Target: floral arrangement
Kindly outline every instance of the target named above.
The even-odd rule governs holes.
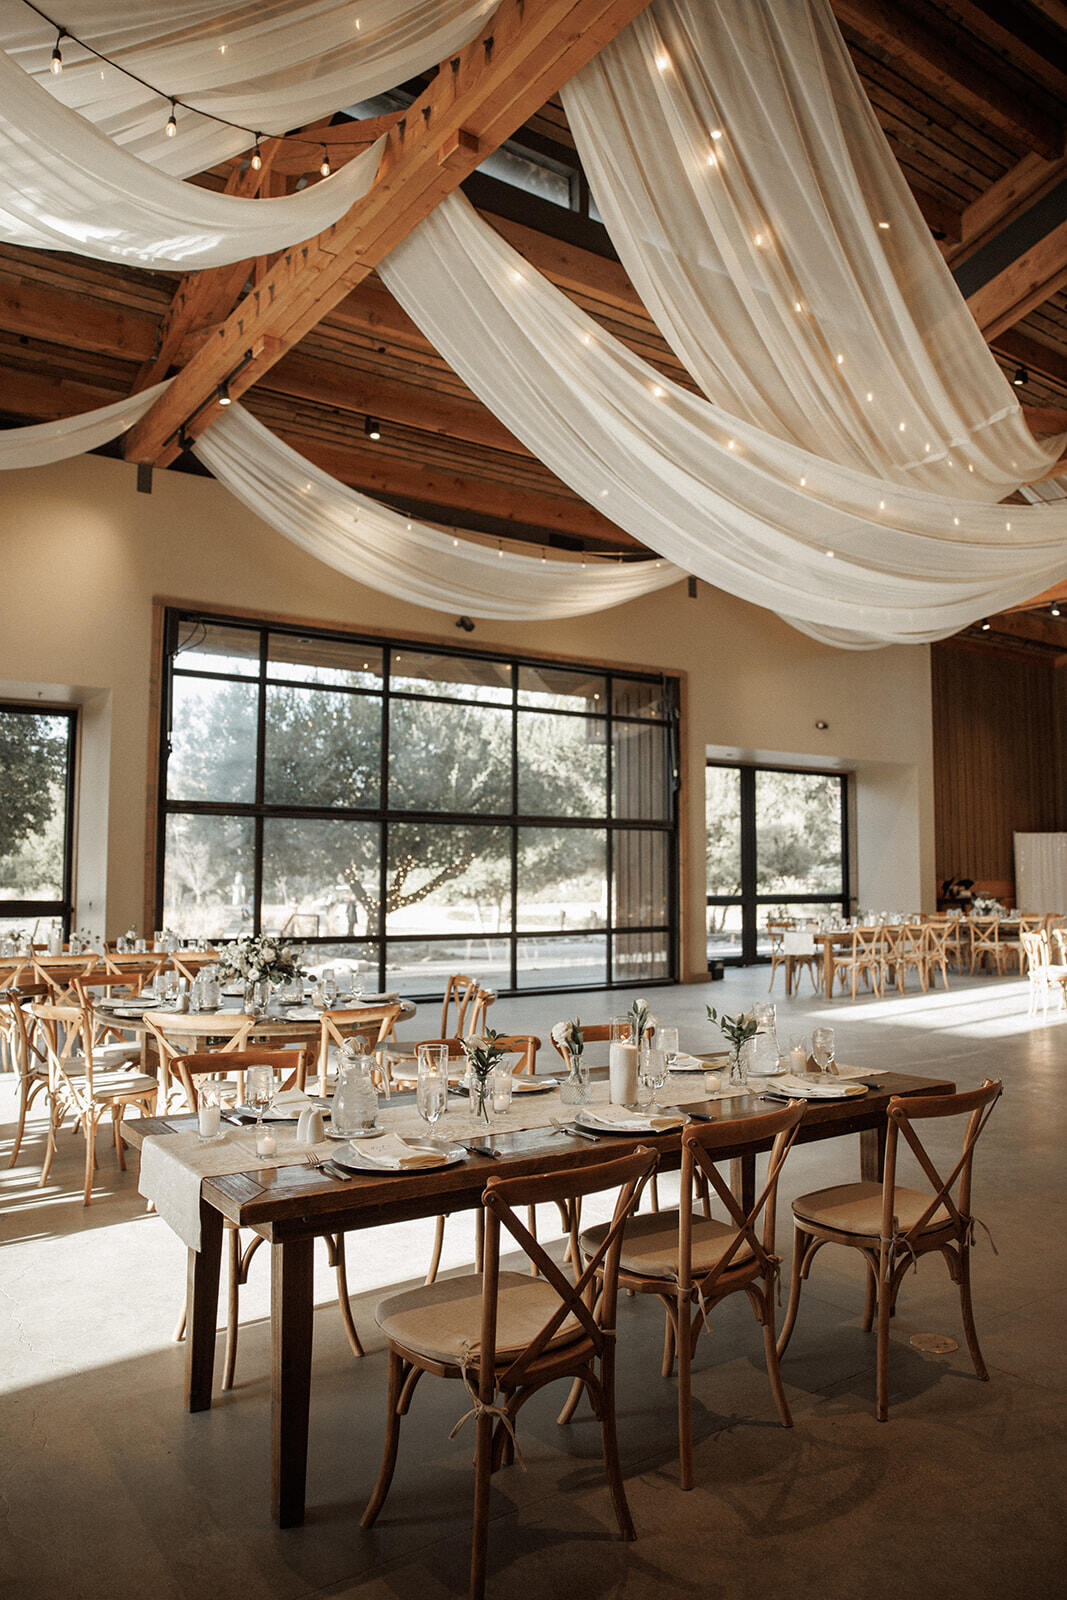
[[[758,1020],[754,1011],[741,1013],[734,1016],[720,1015],[712,1006],[706,1006],[708,1020],[718,1025],[723,1035],[731,1044],[735,1052],[740,1051],[742,1045],[755,1036],[758,1030]]]
[[[972,899],[970,911],[972,916],[985,917],[1004,917],[1007,913],[1003,904],[993,897],[989,896],[976,896]]]
[[[265,935],[256,936],[248,935],[240,938],[223,947],[220,952],[219,965],[220,976],[224,979],[237,978],[248,984],[267,980],[277,983],[303,975],[303,969],[296,960],[291,948],[277,938]]]
[[[645,1034],[655,1027],[656,1018],[650,1015],[647,1001],[642,998],[636,998],[633,1003],[629,1012],[632,1028],[632,1041],[640,1049]]]
[[[584,1036],[581,1029],[580,1018],[559,1022],[551,1030],[551,1037],[560,1049],[566,1052],[570,1060],[575,1063],[579,1061],[584,1049]]]
[[[487,1099],[489,1095],[492,1073],[499,1063],[509,1052],[497,1042],[503,1035],[488,1027],[483,1034],[467,1036],[460,1041],[468,1064],[470,1097],[475,1114],[488,1118]]]

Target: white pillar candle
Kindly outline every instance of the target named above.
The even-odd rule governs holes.
[[[612,1104],[633,1105],[637,1100],[638,1066],[638,1047],[633,1044],[612,1044],[609,1049],[609,1099]]]
[[[790,1051],[790,1070],[795,1074],[804,1074],[807,1070],[807,1052],[803,1046],[793,1046]]]
[[[275,1136],[268,1126],[262,1124],[257,1133],[257,1155],[262,1156],[272,1156],[276,1154],[277,1146]]]

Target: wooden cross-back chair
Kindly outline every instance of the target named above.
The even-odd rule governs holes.
[[[946,921],[932,920],[925,923],[922,930],[923,944],[923,956],[926,975],[926,987],[935,982],[935,971],[940,970],[944,990],[949,991],[947,965],[952,953],[953,940],[958,943],[959,931]]]
[[[324,1010],[321,1015],[318,1048],[319,1093],[324,1096],[327,1091],[329,1050],[333,1047],[339,1047],[348,1039],[362,1038],[367,1049],[372,1051],[382,1045],[393,1032],[396,1020],[403,1008],[399,1002],[379,1006]]]
[[[1001,918],[971,919],[971,943],[970,970],[972,974],[979,963],[985,964],[987,958],[995,968],[999,976],[1003,974],[1006,951],[1006,947],[1001,941],[1000,932]]]
[[[34,960],[33,967],[35,981],[43,983],[50,993],[53,1000],[59,1003],[70,1003],[75,1000],[74,979],[90,972],[100,963],[95,953],[76,957],[48,957]]]
[[[85,1137],[84,1204],[91,1204],[93,1176],[96,1165],[96,1136],[99,1123],[109,1110],[112,1116],[114,1149],[120,1170],[125,1170],[125,1154],[120,1127],[126,1106],[139,1105],[143,1115],[151,1115],[157,1096],[157,1079],[131,1069],[140,1056],[140,1046],[99,1044],[93,1009],[86,1003],[63,1003],[47,1000],[34,1002],[33,1010],[48,1062],[49,1131],[39,1186],[46,1184],[55,1154],[59,1128],[69,1114]]]
[[[924,993],[928,990],[929,972],[926,956],[927,947],[924,924],[909,923],[884,930],[887,968],[892,974],[899,994],[905,992],[909,968],[914,969],[919,979],[921,989]]]
[[[442,1005],[441,1038],[463,1034],[465,1015],[472,996],[478,987],[478,980],[472,977],[457,974],[450,977],[447,981]],[[450,1027],[450,1011],[455,1008],[455,1025]]]
[[[1058,991],[1061,1007],[1067,1006],[1067,965],[1062,961],[1062,950],[1056,949],[1061,956],[1060,962],[1054,961],[1052,949],[1047,934],[1042,932],[1021,932],[1020,941],[1023,952],[1024,966],[1029,985],[1029,1013],[1035,1015],[1040,1002],[1043,1010],[1043,1020],[1047,1022],[1049,997],[1054,989]]]
[[[795,1235],[790,1301],[777,1349],[784,1354],[795,1324],[802,1283],[808,1276],[814,1256],[827,1243],[860,1250],[868,1267],[863,1329],[868,1332],[877,1316],[877,1415],[880,1422],[888,1418],[889,1323],[904,1276],[923,1253],[940,1252],[959,1291],[965,1337],[977,1377],[988,1379],[974,1324],[970,1278],[970,1255],[976,1221],[971,1212],[971,1185],[974,1148],[1002,1091],[1002,1083],[986,1079],[978,1090],[962,1093],[891,1099],[887,1111],[887,1135],[883,1181],[840,1185],[806,1194],[794,1200]],[[944,1178],[916,1132],[915,1123],[954,1117],[966,1117],[961,1154]],[[897,1182],[898,1141],[903,1136],[928,1183],[922,1191]]]
[[[212,1049],[214,1054],[244,1050],[257,1020],[250,1015],[233,1013],[185,1013],[153,1011],[145,1013],[144,1020],[150,1038],[156,1045],[159,1062],[159,1089],[158,1112],[164,1115],[174,1089],[186,1094],[180,1068],[180,1059],[191,1052],[198,1052],[210,1040],[220,1041]]]
[[[792,1421],[780,1376],[776,1346],[774,1306],[781,1259],[775,1254],[776,1200],[781,1169],[795,1139],[805,1108],[795,1101],[782,1108],[738,1121],[689,1125],[683,1132],[679,1210],[633,1216],[625,1227],[619,1266],[619,1287],[656,1296],[665,1307],[666,1319],[662,1375],[669,1378],[677,1355],[678,1378],[677,1390],[680,1486],[688,1491],[693,1485],[691,1402],[691,1366],[699,1336],[713,1307],[733,1293],[745,1292],[763,1333],[768,1378],[782,1424],[790,1428]],[[719,1170],[720,1151],[729,1145],[735,1150],[739,1141],[772,1145],[764,1187],[746,1212]],[[726,1222],[694,1212],[698,1192],[710,1185],[726,1213]],[[605,1230],[603,1224],[580,1233],[582,1257],[591,1260],[603,1242]],[[579,1396],[574,1389],[562,1420],[570,1415]]]
[[[203,968],[217,963],[219,959],[219,951],[213,950],[208,952],[176,951],[163,959],[172,964],[175,971],[191,983]]]
[[[0,991],[0,1018],[7,1061],[16,1076],[18,1088],[18,1107],[16,1131],[8,1167],[14,1167],[19,1155],[28,1113],[35,1100],[43,1093],[47,1096],[48,1080],[48,1055],[37,1035],[38,1024],[31,1008],[31,1001],[45,998],[49,992],[46,985],[29,983],[21,987],[10,986]]]
[[[463,1036],[477,1035],[483,1031],[486,1025],[488,1008],[494,1004],[497,997],[496,991],[488,988],[476,987],[470,996],[468,1005],[460,1021],[460,1025],[457,1031]]]
[[[618,1456],[614,1394],[617,1276],[623,1229],[656,1163],[656,1153],[639,1146],[633,1153],[593,1166],[553,1175],[489,1179],[482,1198],[485,1215],[485,1271],[390,1296],[379,1303],[375,1317],[388,1342],[389,1361],[386,1440],[378,1479],[361,1524],[373,1525],[389,1492],[397,1455],[400,1427],[418,1383],[426,1373],[462,1382],[472,1403],[466,1415],[475,1419],[475,1487],[469,1595],[474,1600],[485,1595],[491,1473],[514,1459],[515,1420],[523,1402],[549,1382],[572,1377],[586,1390],[601,1425],[606,1472],[621,1537],[635,1538]],[[583,1196],[618,1187],[612,1219],[599,1252],[572,1281],[520,1221],[516,1211],[545,1202],[574,1203]],[[502,1227],[539,1269],[536,1277],[499,1268]]]
[[[851,942],[844,953],[835,957],[835,977],[840,978],[843,988],[847,978],[852,999],[856,998],[860,978],[881,998],[884,994],[886,962],[884,928],[856,928],[852,930]]]
[[[106,951],[102,959],[103,966],[117,977],[134,993],[140,993],[148,983],[153,983],[168,966],[170,959],[168,955]]]

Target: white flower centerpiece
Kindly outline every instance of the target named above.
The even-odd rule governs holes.
[[[579,1017],[556,1024],[551,1031],[551,1038],[565,1055],[568,1063],[568,1076],[561,1088],[561,1102],[565,1104],[583,1104],[589,1099],[589,1080],[587,1067],[583,1064],[584,1038]]]
[[[1005,906],[997,899],[991,896],[975,896],[971,903],[971,915],[983,918],[1001,918],[1007,915]]]
[[[730,1063],[729,1080],[732,1085],[745,1085],[748,1075],[748,1054],[747,1047],[758,1031],[759,1022],[754,1010],[730,1016],[718,1013],[714,1007],[706,1006],[708,1021],[716,1023],[730,1047]]]
[[[304,970],[295,958],[292,948],[279,938],[268,935],[248,935],[235,940],[221,949],[219,957],[219,974],[223,981],[234,978],[240,979],[245,987],[244,1010],[251,1015],[266,1005],[262,986],[304,976]]]
[[[502,1060],[509,1052],[497,1042],[503,1035],[487,1027],[483,1034],[464,1037],[461,1042],[468,1066],[468,1089],[473,1117],[489,1122],[489,1102],[491,1098],[493,1072]]]

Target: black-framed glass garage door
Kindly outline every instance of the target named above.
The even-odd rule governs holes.
[[[848,774],[709,762],[706,779],[707,883],[707,959],[746,964],[768,956],[767,917],[816,917],[838,911],[849,914]]]
[[[69,934],[72,911],[73,829],[77,712],[72,710],[2,702],[0,706],[0,934],[25,933],[42,943],[52,931]]]

